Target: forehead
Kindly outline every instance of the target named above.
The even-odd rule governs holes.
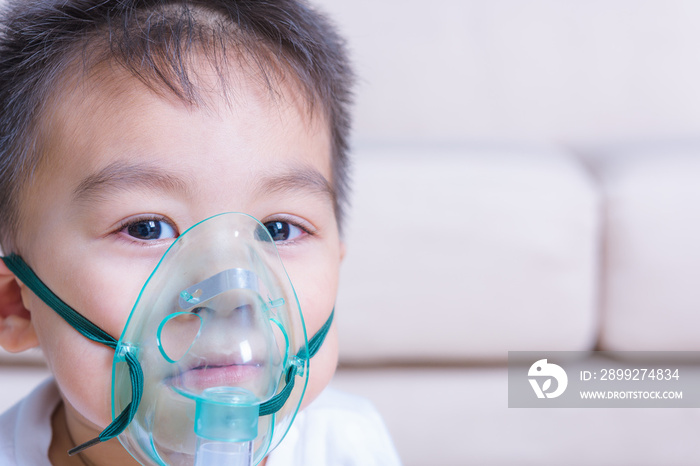
[[[41,135],[49,135],[56,130],[66,130],[61,125],[73,117],[88,118],[103,114],[105,107],[110,107],[111,112],[121,111],[127,113],[139,112],[137,106],[146,102],[145,96],[152,102],[157,99],[174,107],[185,109],[193,113],[198,111],[210,114],[220,114],[237,110],[251,102],[261,103],[273,111],[285,111],[285,117],[303,121],[304,125],[310,127],[318,123],[327,124],[325,109],[318,98],[311,92],[303,81],[290,67],[285,68],[270,58],[269,63],[258,63],[256,58],[247,56],[240,51],[227,52],[227,59],[216,59],[203,52],[190,52],[181,70],[166,74],[159,68],[144,65],[142,69],[127,68],[115,57],[89,59],[72,58],[70,65],[55,84],[55,90],[48,95],[44,114],[39,120],[38,124]]]
[[[129,137],[147,141],[155,139],[171,123],[184,120],[220,119],[232,114],[240,116],[246,113],[250,122],[246,130],[253,133],[274,128],[281,130],[294,126],[294,131],[318,139],[322,139],[329,145],[327,165],[330,165],[330,129],[324,110],[303,89],[297,79],[273,75],[244,63],[241,58],[229,61],[229,66],[223,71],[206,57],[194,54],[188,72],[196,93],[196,99],[192,101],[182,97],[177,89],[173,90],[168,81],[158,82],[136,76],[113,61],[102,62],[83,73],[76,71],[63,80],[52,95],[39,124],[38,145],[42,154],[40,164],[51,166],[62,165],[70,160],[58,160],[56,148],[76,148],[87,143],[98,145],[116,135],[114,127],[107,125],[92,125],[96,121],[116,123],[123,129],[142,129],[130,132]]]

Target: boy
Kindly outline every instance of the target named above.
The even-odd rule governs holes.
[[[116,342],[144,283],[169,246],[185,229],[222,212],[245,212],[262,222],[270,233],[298,297],[309,338],[320,333],[333,310],[340,262],[345,251],[338,232],[346,199],[348,111],[351,76],[340,40],[325,20],[304,3],[290,0],[258,1],[53,0],[15,3],[4,13],[0,55],[0,238],[5,257],[20,257],[52,293]],[[0,264],[0,346],[16,353],[40,345],[55,376],[0,419],[0,464],[123,465],[137,464],[116,439],[92,442],[112,422],[111,395],[113,348],[85,337],[10,269]],[[299,416],[284,441],[261,465],[399,464],[377,413],[360,400],[325,390],[337,364],[337,341],[334,325],[310,362],[309,379]],[[65,451],[84,445],[94,445],[71,457]]]

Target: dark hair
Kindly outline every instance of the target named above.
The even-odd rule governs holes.
[[[275,82],[291,81],[303,92],[310,110],[320,109],[329,123],[332,145],[332,181],[336,217],[341,227],[348,196],[348,144],[353,76],[343,42],[327,19],[301,0],[16,0],[8,5],[0,18],[0,220],[0,240],[5,247],[14,241],[20,220],[19,198],[23,187],[40,162],[42,149],[38,132],[40,115],[69,70],[83,62],[83,75],[100,62],[115,61],[155,91],[172,93],[189,104],[202,105],[195,80],[190,79],[193,50],[203,54],[218,73],[222,85],[226,83],[226,58],[232,50],[237,58],[256,70],[271,92],[275,93]]]

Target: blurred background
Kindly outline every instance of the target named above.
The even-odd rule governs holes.
[[[315,0],[346,36],[359,76],[353,145],[354,195],[346,235],[348,248],[337,305],[342,357],[334,386],[369,397],[382,413],[405,465],[699,465],[700,409],[508,409],[507,351],[700,350],[700,86],[700,2],[693,0],[354,0]],[[0,411],[14,402],[47,375],[39,355],[0,355]]]
[[[360,78],[356,110],[354,206],[347,235],[348,248],[338,302],[342,360],[335,385],[370,397],[383,413],[406,465],[681,465],[700,464],[700,452],[693,446],[700,432],[700,411],[693,409],[508,409],[507,351],[699,350],[700,298],[700,54],[700,2],[669,0],[512,0],[358,1],[320,0],[348,38]]]

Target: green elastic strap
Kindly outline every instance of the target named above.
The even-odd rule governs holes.
[[[69,306],[54,294],[37,276],[21,257],[15,254],[11,254],[10,256],[2,258],[3,262],[18,279],[28,287],[45,303],[54,310],[69,324],[87,338],[91,340],[105,345],[115,350],[117,345],[117,340],[102,330]]]
[[[294,387],[295,377],[298,369],[296,364],[292,364],[287,371],[285,378],[285,386],[279,393],[269,400],[259,405],[259,415],[263,416],[272,414],[280,410],[290,396]],[[314,357],[322,345],[327,335],[332,323],[334,316],[334,308],[328,319],[315,335],[308,341],[307,348],[302,348],[297,354],[297,358],[303,360],[307,361]]]
[[[331,327],[334,316],[334,307],[328,319],[315,335],[308,341],[308,354],[306,349],[302,348],[297,355],[301,359],[309,360],[314,357],[322,345]]]
[[[113,349],[117,348],[117,340],[87,319],[64,302],[47,287],[19,255],[12,254],[6,257],[1,257],[4,263],[16,277],[30,289],[45,303],[54,310],[71,326],[88,339],[105,345]],[[97,438],[69,450],[69,455],[74,455],[96,444],[113,438],[120,434],[129,424],[133,418],[140,402],[143,391],[143,373],[139,363],[135,356],[127,352],[124,357],[128,366],[130,375],[132,392],[132,400],[122,412],[107,427]]]

